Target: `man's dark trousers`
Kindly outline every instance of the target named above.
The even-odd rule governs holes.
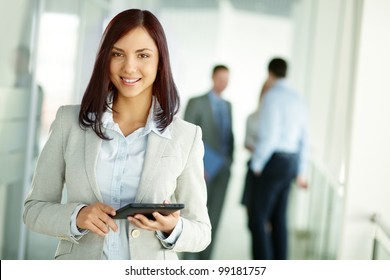
[[[290,153],[274,153],[265,166],[260,176],[256,177],[253,187],[249,208],[249,226],[252,236],[252,247],[253,259],[259,260],[276,259],[287,259],[287,216],[287,207],[289,192],[292,181],[297,175],[298,158],[296,154]]]

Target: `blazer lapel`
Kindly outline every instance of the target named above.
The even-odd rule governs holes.
[[[85,165],[87,176],[91,187],[94,193],[100,202],[104,202],[100,191],[96,181],[96,165],[98,154],[99,149],[101,145],[102,139],[98,137],[92,129],[86,129],[85,134]]]
[[[164,151],[169,140],[158,135],[152,132],[148,135],[148,141],[146,153],[144,163],[144,167],[141,176],[139,188],[134,202],[141,202],[152,186],[151,187],[150,183],[158,170],[161,163],[161,159]]]

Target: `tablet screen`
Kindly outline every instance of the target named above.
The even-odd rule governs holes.
[[[177,211],[184,208],[184,204],[177,203],[175,204],[169,204],[149,203],[131,203],[117,210],[116,211],[116,215],[112,217],[115,219],[125,219],[129,216],[133,216],[136,214],[141,214],[145,215],[148,219],[155,219],[152,215],[153,212],[158,212],[163,215],[168,215],[173,212]]]

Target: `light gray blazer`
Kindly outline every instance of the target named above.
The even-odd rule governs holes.
[[[25,223],[31,230],[48,235],[55,236],[60,239],[55,256],[58,259],[101,259],[103,250],[104,238],[90,232],[78,240],[71,236],[70,225],[71,216],[75,208],[81,203],[90,204],[98,201],[103,202],[102,197],[96,181],[96,166],[98,155],[102,140],[91,129],[81,130],[78,120],[80,106],[63,106],[58,111],[55,120],[52,125],[49,138],[39,157],[32,184],[32,189],[26,200],[23,218]],[[143,230],[129,224],[129,247],[131,259],[177,259],[176,252],[196,252],[204,250],[211,241],[211,227],[206,205],[207,193],[204,178],[202,133],[200,128],[176,117],[167,129],[171,130],[172,139],[166,139],[153,133],[149,134],[143,170],[138,191],[134,202],[159,203],[166,199],[176,202],[185,204],[185,208],[180,212],[183,220],[183,230],[174,247],[170,249],[165,248],[152,231]],[[66,202],[62,203],[64,183],[67,194]],[[132,234],[133,230],[138,230],[141,234]]]

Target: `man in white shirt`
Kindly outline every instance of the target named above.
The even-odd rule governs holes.
[[[252,249],[254,259],[287,259],[287,236],[286,215],[288,198],[290,186],[294,177],[302,188],[306,188],[307,184],[304,175],[307,146],[307,123],[306,106],[301,96],[285,82],[287,63],[283,59],[275,58],[269,64],[268,69],[269,73],[268,80],[271,86],[264,98],[260,111],[257,141],[251,163],[251,169],[256,176],[252,195],[250,201],[249,225],[252,233]]]

